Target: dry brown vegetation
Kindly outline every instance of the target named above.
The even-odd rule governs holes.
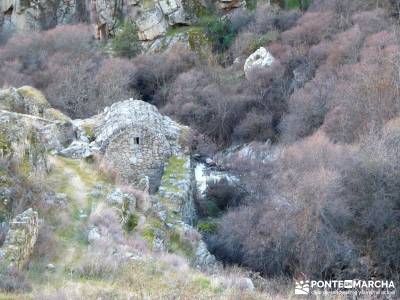
[[[315,73],[301,87],[297,86],[287,99],[288,109],[280,124],[281,134],[280,155],[276,161],[260,164],[245,159],[228,162],[243,178],[242,182],[250,194],[242,201],[243,205],[228,212],[223,218],[216,235],[209,238],[209,245],[220,258],[228,262],[242,264],[269,276],[293,276],[302,272],[312,278],[388,277],[397,280],[400,266],[398,209],[400,201],[398,169],[399,96],[399,49],[398,26],[389,16],[388,3],[381,2],[381,8],[377,8],[371,1],[321,1],[315,2],[292,28],[282,33],[281,39],[270,47],[282,61],[288,48],[296,56],[303,56],[302,63],[311,66]]]

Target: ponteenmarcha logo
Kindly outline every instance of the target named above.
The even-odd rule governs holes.
[[[295,295],[323,294],[344,294],[348,295],[350,294],[387,295],[391,294],[392,295],[396,294],[396,288],[394,282],[389,280],[364,280],[355,279],[351,280],[335,280],[325,281],[307,280],[295,281]]]
[[[307,281],[296,281],[295,290],[295,294],[298,295],[308,295],[310,292],[310,287],[309,280],[305,280]]]

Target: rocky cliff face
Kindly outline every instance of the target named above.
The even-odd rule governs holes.
[[[137,27],[139,39],[143,42],[144,49],[154,51],[173,45],[179,42],[188,46],[191,42],[190,34],[182,33],[170,37],[166,34],[173,27],[193,25],[206,8],[206,2],[202,0],[41,0],[5,0],[0,3],[0,31],[12,32],[17,31],[36,31],[48,29],[58,25],[71,24],[81,22],[92,23],[94,27],[94,34],[97,39],[104,40],[114,36],[118,30],[118,26],[124,21],[133,22]],[[225,13],[244,5],[244,1],[238,0],[221,0],[216,2],[216,7]]]
[[[13,154],[17,152],[24,151],[22,144],[29,146],[38,145],[32,142],[34,139],[40,141],[41,146],[48,150],[59,150],[69,144],[74,139],[74,130],[70,119],[59,111],[50,107],[49,103],[41,92],[29,86],[17,88],[11,88],[0,91],[0,115],[4,125],[3,138],[7,138],[4,135],[13,128],[16,134],[12,133],[7,135],[9,139],[14,139],[8,142],[13,145],[17,145]],[[19,138],[18,142],[14,140],[21,135],[26,138]]]
[[[165,35],[170,26],[179,25],[191,25],[196,18],[196,12],[202,4],[197,0],[149,0],[145,1],[141,0],[116,1],[104,0],[92,0],[92,18],[96,26],[96,36],[101,39],[105,39],[109,36],[114,34],[118,20],[121,19],[132,21],[137,25],[138,31],[139,39],[143,41],[149,41],[154,40],[159,37]]]
[[[38,117],[42,117],[45,110],[51,107],[50,106],[44,96],[41,92],[31,87],[26,86],[19,88],[11,88],[0,91],[0,109],[5,110],[26,114]]]
[[[87,20],[88,16],[87,11],[87,1],[75,0],[56,0],[52,1],[28,0],[5,0],[0,3],[1,12],[0,23],[0,29],[7,31],[23,31],[48,29],[57,25],[68,24],[80,22]]]
[[[169,26],[180,24],[190,25],[196,16],[196,10],[202,4],[196,0],[172,0],[168,1],[164,0],[124,0],[74,0],[70,1],[64,0],[47,1],[29,0],[4,0],[0,5],[1,12],[0,23],[1,30],[10,31],[14,31],[44,30],[58,25],[92,21],[96,27],[96,36],[101,39],[105,39],[109,36],[114,34],[118,23],[123,19],[133,21],[137,25],[139,32],[139,36],[141,40],[153,40],[158,37],[165,34]]]

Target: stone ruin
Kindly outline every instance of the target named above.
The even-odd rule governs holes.
[[[38,213],[31,208],[16,216],[9,224],[10,227],[7,233],[5,241],[3,245],[0,249],[0,269],[17,268],[15,269],[21,270],[25,268],[28,264],[33,251],[34,246],[37,240],[39,228]]]
[[[96,127],[96,143],[99,148],[106,166],[115,173],[122,182],[144,190],[148,189],[153,193],[157,188],[162,176],[165,161],[172,155],[178,153],[183,150],[180,144],[180,138],[189,128],[180,125],[169,118],[161,115],[155,106],[139,100],[126,100],[126,101],[115,103],[110,108],[106,108],[103,119],[100,125]]]

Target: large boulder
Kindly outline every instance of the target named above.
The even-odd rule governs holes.
[[[38,127],[41,122],[41,120],[35,117],[6,111],[0,111],[0,157],[13,162],[16,167],[23,175],[36,177],[45,175],[47,171],[47,166],[46,149],[41,140],[41,135]]]
[[[32,255],[34,246],[37,240],[39,229],[38,213],[30,208],[14,218],[9,225],[10,227],[7,233],[5,241],[3,245],[0,249],[0,269],[15,268],[21,270],[25,268],[29,262],[31,255]]]
[[[70,144],[73,140],[75,136],[75,130],[73,125],[71,119],[58,110],[51,108],[44,95],[38,90],[29,86],[25,86],[20,88],[16,88],[12,87],[4,90],[0,90],[0,115],[1,119],[0,124],[0,128],[10,127],[9,130],[20,127],[21,133],[34,131],[40,141],[47,150],[60,150]],[[14,145],[19,145],[19,142],[14,141]],[[16,133],[15,138],[20,136]],[[11,133],[10,138],[13,138]],[[9,125],[2,125],[3,123]]]
[[[44,111],[50,107],[50,106],[45,97],[40,91],[32,87],[28,86],[26,86],[19,88],[11,88],[0,91],[0,109],[12,111],[35,116],[43,116]]]
[[[159,5],[163,13],[168,21],[169,25],[174,25],[181,24],[190,25],[194,19],[194,13],[193,8],[191,8],[187,5],[185,5],[184,1],[178,0],[160,0]],[[189,2],[191,1],[186,1]]]
[[[144,41],[153,40],[163,35],[167,32],[168,27],[168,23],[162,12],[161,8],[156,4],[152,9],[142,11],[139,15],[135,22],[138,28],[138,35],[140,40]]]
[[[244,71],[247,79],[249,76],[250,72],[254,70],[255,69],[260,69],[271,66],[275,61],[275,59],[272,55],[266,48],[262,47],[260,47],[260,48],[250,55],[246,60],[244,66]]]

